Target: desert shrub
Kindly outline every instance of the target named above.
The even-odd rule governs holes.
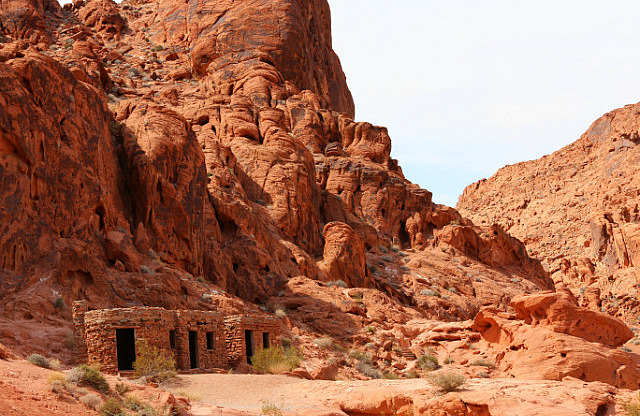
[[[376,332],[376,328],[370,325],[368,325],[364,328],[364,332],[371,333],[373,333],[372,334]]]
[[[399,379],[400,377],[400,376],[394,373],[388,372],[388,371],[383,373],[383,378],[386,379],[390,379],[394,380],[395,379]]]
[[[167,404],[157,407],[153,407],[151,404],[143,402],[140,410],[138,414],[146,416],[175,416],[178,412],[173,409],[171,405]]]
[[[44,368],[49,369],[51,366],[49,359],[39,354],[32,354],[27,357],[27,362],[28,360],[31,364]]]
[[[125,406],[126,408],[134,411],[138,411],[143,409],[145,405],[141,402],[139,398],[133,395],[126,395],[125,398]]]
[[[121,403],[116,399],[112,397],[106,399],[106,400],[100,409],[100,416],[124,416],[125,414],[122,408]]]
[[[84,370],[79,367],[75,367],[68,371],[67,375],[67,379],[68,381],[77,385],[83,383],[84,379]]]
[[[102,402],[102,400],[99,395],[98,395],[94,393],[90,393],[86,395],[85,395],[80,398],[80,402],[84,404],[86,406],[90,408],[95,410],[99,407]]]
[[[378,379],[382,378],[382,374],[368,359],[364,358],[358,361],[355,367],[359,372],[366,376],[374,379]]]
[[[414,369],[413,369],[405,373],[405,377],[409,379],[411,379],[420,378],[420,374]]]
[[[60,309],[64,308],[65,303],[62,297],[57,297],[53,302],[53,304],[56,309]]]
[[[55,373],[50,374],[48,378],[48,383],[51,384],[56,381],[60,381],[66,384],[67,380],[67,379],[64,374],[59,372],[55,372]]]
[[[149,344],[143,340],[138,343],[137,348],[138,351],[136,360],[133,364],[135,375],[138,377],[145,377],[154,381],[164,381],[178,377],[177,376],[174,358],[167,352]]]
[[[69,372],[68,380],[77,384],[86,384],[105,394],[110,392],[110,387],[103,374],[99,371],[97,367],[84,364],[76,367]]]
[[[64,392],[66,383],[60,380],[55,380],[50,382],[52,393],[53,391],[56,395],[61,396]]]
[[[60,371],[62,366],[62,365],[59,359],[55,358],[49,360],[49,368],[55,371]]]
[[[483,366],[489,368],[494,368],[495,366],[496,365],[492,362],[483,358],[479,359],[477,359],[472,362],[471,365],[474,366]]]
[[[280,318],[283,318],[287,316],[287,314],[285,310],[281,308],[279,308],[275,310],[275,315]]]
[[[439,366],[438,358],[433,355],[427,354],[425,354],[418,358],[418,365],[423,369],[428,371],[432,371],[438,368]]]
[[[252,366],[257,372],[265,374],[279,374],[290,371],[299,366],[299,365],[302,360],[302,354],[294,347],[292,347],[285,349],[277,345],[276,347],[264,348],[257,351],[252,357]]]
[[[328,287],[336,286],[339,287],[346,288],[347,286],[346,282],[343,280],[335,280],[333,281],[329,281],[325,283],[325,286]]]
[[[266,401],[264,401],[262,407],[262,414],[268,416],[282,416],[283,414],[281,410],[274,404],[270,402]]]
[[[466,380],[462,374],[451,372],[441,372],[434,375],[430,375],[429,382],[433,385],[440,391],[445,392],[449,392],[454,391],[458,389],[465,384]]]
[[[118,394],[122,396],[129,392],[130,390],[129,386],[127,384],[123,383],[118,383],[118,381],[115,385],[115,389],[117,393]]]
[[[478,374],[478,377],[481,378],[489,378],[489,374],[488,373],[484,371],[480,371]]]
[[[349,356],[357,360],[360,360],[366,357],[366,353],[365,353],[356,349],[353,349],[349,351]]]
[[[640,402],[638,401],[626,401],[622,403],[622,407],[624,411],[626,416],[640,416]],[[639,396],[639,401],[640,399],[640,394]]]
[[[634,402],[629,402],[627,403],[623,403],[622,407],[625,412],[625,415],[630,416],[640,416],[640,403]]]
[[[331,337],[325,336],[326,337],[321,337],[314,340],[313,343],[320,348],[327,349],[332,347],[333,345],[333,340]]]
[[[48,377],[48,382],[51,386],[52,391],[59,396],[63,394],[64,392],[67,381],[66,377],[61,373],[53,373]]]
[[[443,364],[450,364],[454,363],[454,361],[451,357],[447,357],[443,362],[445,363]]]
[[[393,262],[393,258],[392,257],[387,255],[384,255],[380,257],[381,260],[388,263],[392,263]]]
[[[196,392],[189,390],[181,390],[176,392],[177,395],[183,397],[187,398],[192,401],[201,401],[202,399],[202,395]]]

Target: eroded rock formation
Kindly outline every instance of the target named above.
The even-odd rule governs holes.
[[[605,302],[602,306],[628,320],[637,315],[637,275],[640,258],[640,217],[638,205],[640,185],[635,165],[640,153],[638,123],[640,108],[637,104],[623,107],[606,114],[594,122],[579,140],[552,154],[533,161],[520,163],[502,168],[493,176],[469,186],[462,195],[457,206],[460,211],[478,224],[498,223],[513,236],[523,241],[532,257],[539,258],[551,274],[555,282],[564,284],[573,289],[578,296],[584,295],[587,288],[598,289]]]

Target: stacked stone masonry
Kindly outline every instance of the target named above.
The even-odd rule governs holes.
[[[132,365],[141,342],[172,353],[176,361],[177,369],[183,371],[202,371],[243,367],[250,361],[250,356],[262,347],[278,345],[280,341],[279,322],[277,318],[266,315],[227,316],[213,311],[171,310],[155,307],[141,307],[89,310],[85,301],[79,301],[74,303],[73,314],[76,341],[78,346],[78,359],[92,363],[99,363],[104,372],[109,373],[133,370]]]

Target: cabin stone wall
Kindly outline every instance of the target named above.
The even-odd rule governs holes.
[[[118,351],[116,331],[120,329],[133,329],[136,354],[142,341],[160,349],[171,352],[176,361],[176,369],[183,371],[202,371],[233,368],[247,361],[246,340],[245,331],[251,331],[251,341],[254,352],[264,347],[263,341],[266,337],[270,346],[280,344],[279,323],[278,318],[266,316],[226,316],[214,311],[170,310],[154,307],[141,307],[89,310],[85,301],[74,302],[73,310],[74,334],[77,340],[78,354],[79,362],[99,363],[105,373],[116,373],[123,370],[118,368]],[[190,345],[190,332],[195,343]],[[195,362],[191,357],[195,351]]]

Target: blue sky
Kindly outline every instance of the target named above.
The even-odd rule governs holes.
[[[465,185],[491,175],[504,165],[537,158],[554,151],[578,139],[594,120],[614,108],[640,101],[640,37],[637,32],[640,3],[629,1],[535,1],[460,0],[448,1],[329,0],[332,12],[333,45],[340,58],[356,104],[356,119],[388,127],[392,141],[392,155],[399,160],[407,178],[434,193],[434,201],[454,206]]]

